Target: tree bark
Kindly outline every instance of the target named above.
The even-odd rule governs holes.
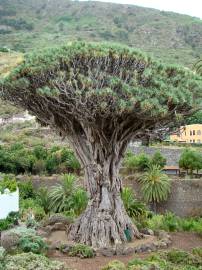
[[[93,151],[86,151],[88,145],[84,143],[79,144],[79,139],[74,137],[73,142],[73,146],[84,167],[85,175],[85,183],[89,196],[89,204],[84,212],[71,227],[69,231],[69,239],[81,243],[89,245],[95,248],[108,247],[118,243],[126,242],[127,240],[125,233],[126,229],[130,231],[131,237],[132,239],[141,237],[141,236],[136,227],[132,222],[126,212],[121,197],[122,183],[118,175],[121,158],[121,153],[123,150],[118,143],[115,150],[110,153],[106,151],[104,156],[103,148],[93,147]],[[107,145],[105,149],[107,151]]]

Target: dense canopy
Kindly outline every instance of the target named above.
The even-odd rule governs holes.
[[[68,123],[65,119],[72,118],[76,121],[81,119],[88,125],[107,125],[108,132],[113,131],[116,125],[127,119],[131,125],[135,125],[136,134],[141,131],[137,127],[153,129],[158,123],[167,124],[170,120],[173,121],[180,114],[186,114],[194,107],[196,107],[202,94],[202,85],[201,78],[189,70],[173,66],[165,66],[155,61],[136,50],[122,46],[104,44],[72,43],[60,48],[46,50],[26,57],[24,62],[5,80],[2,90],[3,97],[16,103],[34,113],[42,123],[53,125],[62,129],[69,129]],[[111,123],[111,129],[110,131],[109,122]],[[109,120],[104,122],[103,119]],[[65,123],[60,123],[64,120]]]
[[[121,198],[122,183],[119,176],[119,170],[122,158],[130,140],[169,126],[174,121],[188,114],[201,103],[202,91],[201,77],[187,69],[171,66],[166,66],[157,62],[137,51],[128,47],[106,44],[72,43],[66,46],[39,52],[25,58],[24,62],[9,75],[3,82],[1,88],[1,95],[6,99],[27,109],[35,115],[42,124],[47,124],[58,130],[63,136],[67,137],[84,169],[85,175],[85,184],[90,198],[87,208],[70,230],[69,234],[70,238],[76,241],[98,247],[102,247],[121,242],[128,241],[125,232],[129,231],[132,237],[140,237],[141,235],[126,213]]]

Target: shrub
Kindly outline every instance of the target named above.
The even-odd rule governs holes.
[[[36,160],[33,165],[32,169],[32,173],[36,174],[40,174],[38,175],[45,173],[46,171],[46,164],[44,160]]]
[[[124,263],[121,262],[117,260],[113,260],[115,261],[110,262],[108,265],[101,269],[104,270],[126,270],[126,268],[124,264]]]
[[[139,171],[143,171],[147,169],[148,169],[150,162],[151,162],[149,157],[146,154],[142,153],[138,155],[135,155],[131,153],[128,153],[125,158],[124,160],[124,164],[129,171],[133,172],[137,170]]]
[[[47,149],[44,147],[39,145],[39,146],[34,147],[33,152],[34,156],[39,160],[45,160],[47,158],[48,152],[47,154]]]
[[[37,201],[39,205],[43,208],[46,214],[49,213],[50,209],[50,203],[49,192],[48,188],[44,187],[43,187],[39,188],[39,189],[37,193]]]
[[[192,251],[193,254],[198,256],[202,258],[202,247],[196,247],[198,248],[194,248]]]
[[[124,164],[127,169],[131,172],[134,172],[137,168],[137,157],[134,155],[128,155],[124,160]]]
[[[150,267],[154,264],[150,262],[148,262],[148,261],[136,258],[134,259],[130,261],[129,261],[128,265],[128,269],[133,270],[146,270],[155,269],[154,267],[152,268]]]
[[[169,213],[169,212],[164,215],[154,215],[152,218],[148,220],[148,227],[153,230],[159,230],[172,231],[170,232],[176,231],[180,231],[181,229],[179,222],[180,222],[180,218],[176,217],[173,213]]]
[[[31,252],[36,254],[40,254],[44,253],[47,249],[48,247],[41,237],[40,236],[32,235],[28,235],[26,236],[21,236],[18,246],[20,250],[22,250],[24,252]]]
[[[163,224],[165,224],[165,226],[166,230],[171,232],[178,231],[180,229],[179,222],[179,218],[177,217],[172,213],[169,212],[165,214],[163,220]]]
[[[0,219],[0,232],[8,229],[12,227],[13,224],[7,219]]]
[[[43,207],[41,207],[37,201],[38,200],[30,199],[20,200],[20,210],[22,218],[22,219],[26,220],[30,214],[33,214],[36,221],[38,221],[42,220],[45,216],[46,215],[44,210]]]
[[[82,244],[77,244],[72,247],[71,248],[69,254],[70,256],[74,256],[82,258],[91,258],[95,256],[94,249],[93,251],[92,247]]]
[[[174,231],[189,231],[196,232],[200,233],[202,226],[202,218],[183,218],[177,217],[175,214],[168,212],[164,215],[154,215],[150,218],[147,219],[147,223],[149,228],[153,230],[157,230]]]
[[[201,269],[201,261],[200,257],[196,256],[194,256],[191,254],[187,252],[180,250],[174,249],[169,251],[163,252],[159,252],[152,255],[146,259],[142,260],[143,259],[136,258],[128,262],[128,270],[149,270],[153,269],[170,270],[197,270]]]
[[[156,165],[160,167],[160,168],[164,168],[164,167],[166,164],[166,158],[162,156],[162,155],[158,150],[153,156],[151,160],[151,165]]]
[[[193,174],[194,169],[195,170],[199,171],[198,170],[202,169],[202,155],[199,153],[191,149],[186,148],[182,153],[180,158],[179,163],[180,168],[187,170],[187,173]]]
[[[5,249],[4,248],[0,246],[0,262],[4,260],[6,253]]]
[[[0,47],[0,52],[10,52],[10,49],[6,47]],[[9,30],[4,30],[7,31]],[[2,28],[1,30],[3,30]]]
[[[4,248],[2,247],[0,247],[0,270],[2,270],[6,268],[5,264],[5,260],[6,252]]]
[[[31,180],[27,181],[19,181],[18,184],[20,194],[20,198],[23,199],[29,199],[33,198],[32,199],[36,197],[36,193],[32,182]]]
[[[11,177],[7,175],[6,174],[0,182],[0,193],[4,194],[3,193],[6,191],[4,190],[9,190],[11,192],[15,192],[17,189],[17,183],[15,178],[11,178]]]
[[[58,262],[50,260],[44,256],[42,255],[38,255],[31,253],[22,253],[12,256],[7,256],[5,260],[6,270],[18,270],[31,269],[50,270],[67,270],[63,263]]]
[[[174,264],[182,264],[187,266],[189,265],[197,267],[202,265],[202,261],[200,257],[195,256],[187,252],[181,250],[175,249],[173,249],[169,251],[165,254],[165,259]]]
[[[143,171],[148,169],[150,164],[150,158],[144,153],[142,153],[138,155],[137,158],[137,168],[139,171]]]
[[[88,198],[87,193],[84,189],[80,188],[77,188],[74,193],[73,193],[71,197],[72,197],[71,199],[72,203],[70,204],[72,204],[72,208],[74,211],[76,215],[80,215],[85,209],[87,205],[88,201]]]
[[[34,229],[23,227],[18,227],[11,229],[10,232],[13,233],[17,234],[19,237],[26,236],[32,236],[36,235],[36,231]]]
[[[72,174],[67,174],[62,176],[61,184],[59,184],[51,189],[49,197],[50,201],[50,209],[55,212],[63,212],[68,211],[72,209],[76,212],[79,213],[86,207],[87,201],[87,195],[85,191],[80,188],[78,190],[78,184],[77,184],[75,176]]]
[[[135,197],[132,188],[126,187],[124,187],[122,191],[121,195],[124,205],[125,208],[129,216],[133,218],[137,218],[144,217],[146,218],[147,214],[147,209],[145,204],[135,199]]]
[[[67,148],[63,148],[55,146],[48,150],[44,147],[39,145],[33,149],[29,149],[25,148],[22,144],[16,143],[9,146],[0,146],[0,171],[4,173],[11,173],[16,174],[25,173],[32,173],[36,174],[41,173],[47,173],[51,174],[61,172],[61,171],[65,172],[69,171],[70,172],[80,172],[81,167],[72,150]]]
[[[0,222],[0,232],[8,229],[13,227],[13,225],[17,225],[18,224],[19,214],[16,212],[11,212],[6,219],[1,219]]]

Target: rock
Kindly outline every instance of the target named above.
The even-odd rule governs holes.
[[[44,230],[41,230],[41,229],[37,231],[37,235],[43,238],[47,238],[50,234],[50,233]]]
[[[145,228],[143,229],[141,229],[140,232],[146,235],[150,235],[153,236],[154,234],[153,230]]]
[[[60,249],[62,245],[61,241],[53,241],[55,242],[51,242],[51,245],[50,243],[49,247],[51,250],[57,250],[55,249],[59,250]]]
[[[163,241],[162,240],[159,244],[160,248],[166,248],[167,247],[167,243],[166,243]]]
[[[41,228],[41,230],[42,230],[48,234],[49,236],[51,234],[52,230],[52,226],[48,225],[46,226]]]
[[[20,237],[17,233],[10,231],[8,231],[4,233],[1,236],[1,246],[7,251],[11,251],[16,248],[19,242]]]
[[[167,232],[161,230],[157,232],[156,233],[157,237],[161,240],[161,239],[165,239],[169,236]]]
[[[134,252],[136,253],[140,253],[143,252],[141,248],[142,247],[139,247],[135,248]]]
[[[104,256],[109,257],[114,256],[116,254],[116,250],[112,248],[102,248],[98,250],[97,253]]]
[[[60,247],[61,252],[67,254],[68,254],[73,246],[72,244],[62,244]]]
[[[72,219],[69,218],[61,214],[54,214],[52,215],[47,219],[42,222],[42,226],[45,227],[49,226],[48,225],[52,226],[56,224],[57,223],[61,223],[65,225],[70,225],[72,223]]]
[[[115,247],[116,256],[117,255],[122,255],[124,251],[124,245],[122,244],[117,244]]]
[[[147,252],[149,248],[150,248],[148,244],[143,244],[143,246],[142,244],[140,248],[142,252]]]
[[[129,248],[125,248],[122,253],[122,254],[119,255],[129,255],[134,253],[135,251],[135,249],[131,247],[127,247]],[[117,253],[117,255],[118,255],[118,254]]]
[[[67,227],[67,225],[63,223],[59,222],[57,223],[56,223],[52,226],[51,230],[52,232],[55,231],[65,231]]]

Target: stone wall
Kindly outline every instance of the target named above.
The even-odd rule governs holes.
[[[157,205],[157,212],[161,213],[165,213],[166,211],[170,211],[175,213],[177,215],[182,217],[195,216],[201,216],[202,214],[202,179],[184,180],[179,180],[181,179],[177,180],[171,180],[172,182],[171,188],[171,192],[167,201],[166,202],[162,202]],[[140,187],[136,179],[132,179],[126,181],[125,185],[130,186],[134,189],[134,193],[135,192],[137,197],[141,198]]]
[[[165,157],[167,161],[167,165],[170,166],[177,166],[180,158],[181,152],[182,154],[183,149],[177,148],[161,148],[141,146],[138,147],[134,146],[130,146],[130,148],[134,153],[135,154],[139,154],[143,152],[147,154],[152,156],[156,151],[158,151]]]
[[[31,180],[33,184],[34,188],[38,189],[38,188],[42,187],[46,187],[50,189],[51,187],[56,185],[60,183],[60,177],[58,175],[48,176],[42,176],[34,175],[29,177],[25,175],[20,175],[16,177],[18,181],[26,182]]]
[[[187,216],[202,215],[202,179],[184,180],[178,178],[171,180],[172,182],[171,189],[171,193],[167,201],[162,203],[158,204],[157,209],[159,213],[163,213],[167,211],[172,211],[177,215],[183,217]],[[46,186],[46,187],[50,188],[60,182],[59,176],[54,175],[50,177],[32,176],[32,181],[35,188],[37,189],[42,186]],[[123,182],[125,186],[129,186],[132,187],[137,197],[141,198],[140,186],[138,183],[138,181],[131,176],[126,178]],[[25,181],[28,179],[26,176],[22,176],[17,179],[21,181]],[[82,178],[81,176],[80,183],[83,183]]]

